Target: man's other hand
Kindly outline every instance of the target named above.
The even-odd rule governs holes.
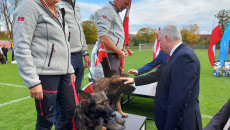
[[[39,100],[39,99],[42,100],[43,98],[43,92],[42,85],[40,84],[30,89],[30,95],[31,97],[36,99]]]
[[[88,55],[85,55],[84,57],[85,63],[85,67],[90,68],[91,64],[91,62]]]
[[[129,74],[137,75],[138,73],[138,71],[134,69],[132,69],[128,71],[128,75]]]

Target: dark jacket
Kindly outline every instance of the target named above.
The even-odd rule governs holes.
[[[156,91],[155,101],[154,104],[154,108],[155,122],[158,130],[202,130],[202,126],[201,117],[198,98],[199,94],[200,67],[200,63],[196,55],[193,50],[182,43],[182,44],[178,46],[172,55],[167,64],[166,63],[161,73],[161,74]]]
[[[223,129],[225,126],[230,117],[230,98],[228,101],[221,109],[211,120],[208,125],[203,129],[205,130],[223,130]],[[229,127],[228,129],[230,129]]]

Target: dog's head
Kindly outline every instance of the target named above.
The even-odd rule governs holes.
[[[115,111],[109,106],[109,100],[104,92],[105,91],[101,91],[93,93],[87,93],[79,89],[78,91],[81,97],[81,100],[80,105],[82,109],[84,114],[91,119],[98,119],[102,117],[102,118],[111,120],[115,115]]]
[[[110,99],[114,97],[115,98],[117,99],[117,96],[121,95],[122,93],[125,94],[131,94],[135,89],[136,88],[129,84],[124,84],[124,81],[119,78],[124,77],[128,77],[128,74],[122,73],[120,74],[116,74],[111,77],[110,78],[110,82],[108,91],[107,95],[109,98]],[[113,95],[113,97],[109,97],[111,96],[109,95]]]

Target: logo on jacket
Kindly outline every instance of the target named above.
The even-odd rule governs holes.
[[[18,17],[18,21],[24,21],[24,17]]]
[[[107,19],[107,17],[105,16],[101,16],[105,19]]]

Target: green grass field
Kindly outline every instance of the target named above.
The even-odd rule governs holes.
[[[28,98],[29,94],[29,90],[27,88],[11,86],[14,85],[18,85],[25,86],[18,72],[17,65],[11,63],[11,55],[9,52],[8,55],[10,61],[5,65],[0,64],[0,130],[30,130],[35,129],[36,119],[36,113],[34,104],[34,100],[32,98]],[[213,69],[210,64],[208,59],[207,50],[194,50],[199,58],[201,65],[200,88],[200,96],[199,96],[203,127],[207,125],[210,120],[210,116],[214,116],[227,101],[230,97],[230,82],[229,77],[213,77]],[[153,100],[145,98],[138,97],[134,97],[131,101],[122,106],[124,112],[136,114],[145,116],[149,116],[153,115]],[[125,62],[125,73],[130,69],[136,69],[141,67],[152,60],[152,51],[140,51],[133,49],[133,56],[127,58]],[[147,130],[156,130],[154,122],[147,120]],[[82,86],[84,87],[88,82],[87,76],[85,76]],[[8,104],[6,104],[10,102],[22,98],[26,98],[23,100],[19,100],[15,102]],[[88,70],[86,70],[84,75],[88,75]],[[13,84],[11,85],[5,85],[7,84]]]

